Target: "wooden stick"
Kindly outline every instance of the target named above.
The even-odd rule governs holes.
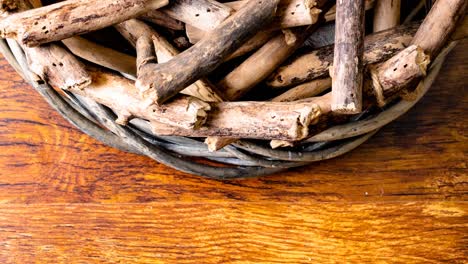
[[[251,1],[243,8],[227,19],[208,36],[189,49],[183,52],[171,60],[162,64],[148,65],[139,77],[137,82],[137,86],[147,98],[153,100],[160,105],[199,78],[208,74],[221,64],[226,57],[237,48],[256,31],[269,22],[272,18],[279,0],[263,0],[261,1]]]
[[[449,37],[455,30],[458,22],[462,20],[467,9],[468,1],[464,0],[438,0],[436,2],[418,30],[411,43],[420,47],[431,57],[436,56],[446,42]]]
[[[308,127],[320,113],[318,106],[313,103],[295,103],[255,102],[223,102],[221,103],[211,103],[212,108],[208,119],[203,127],[195,131],[183,129],[160,126],[159,124],[153,124],[153,132],[158,135],[175,135],[180,136],[203,137],[211,136],[224,137],[267,139],[299,140],[308,136]]]
[[[336,6],[333,6],[325,15],[325,19],[327,22],[334,21],[336,16]],[[375,1],[373,0],[365,0],[365,9],[366,11],[371,9],[374,8],[375,4]]]
[[[283,93],[272,99],[272,101],[283,102],[289,102],[294,101],[305,98],[316,96],[331,87],[332,83],[331,78],[325,78],[323,79],[317,79],[300,85],[290,89]]]
[[[92,67],[87,67],[92,77],[92,83],[87,87],[80,89],[74,87],[69,90],[75,93],[87,97],[110,108],[117,114],[118,118],[116,122],[122,125],[126,125],[129,120],[134,117],[140,117],[147,120],[166,124],[172,126],[188,129],[197,129],[203,124],[207,116],[206,112],[210,110],[210,105],[192,97],[184,97],[178,98],[163,106],[158,106],[140,97],[138,91],[132,81],[116,74]]]
[[[374,10],[373,31],[376,32],[388,29],[397,26],[400,22],[400,16],[401,0],[377,0],[375,4]]]
[[[257,84],[265,78],[280,64],[301,45],[304,41],[317,27],[317,26],[306,28],[302,28],[284,31],[280,34],[268,41],[261,49],[256,52],[219,82],[218,86],[223,97],[231,101],[240,99],[246,93]],[[234,138],[208,138],[204,141],[210,151],[218,150],[238,140]],[[321,1],[317,6],[326,10],[330,9],[329,1]]]
[[[194,26],[202,30],[211,31],[219,25],[233,13],[235,13],[233,9],[225,5],[212,0],[199,0],[195,1],[191,0],[173,0],[170,5],[160,10],[175,19],[179,20],[189,25]]]
[[[21,43],[28,46],[36,46],[41,44],[64,39],[72,36],[86,33],[112,25],[140,15],[150,10],[159,8],[167,4],[169,0],[102,0],[98,1],[92,0],[69,0],[62,2],[12,15],[0,20],[0,37],[7,38],[15,38]]]
[[[84,68],[84,65],[65,49],[55,44],[48,44],[41,46],[32,48],[24,47],[23,48],[27,58],[30,70],[54,87],[66,90],[74,88],[81,89],[89,85],[91,81],[91,78]]]
[[[370,71],[372,78],[372,84],[379,106],[383,106],[400,94],[402,90],[416,87],[419,82],[426,74],[427,65],[428,65],[430,61],[429,56],[425,54],[423,50],[415,45],[411,45],[411,46],[402,51],[384,63],[370,67]]]
[[[137,59],[137,76],[139,76],[146,65],[157,63],[157,60],[154,45],[151,36],[145,35],[143,35],[137,39],[136,45]]]
[[[267,77],[282,63],[298,48],[303,44],[305,40],[318,26],[316,25],[306,28],[303,27],[284,31],[271,39],[257,51],[220,81],[217,86],[218,86],[224,98],[231,101],[239,99],[248,92],[252,88]],[[328,9],[331,5],[327,7],[328,1],[322,1],[318,7]]]
[[[286,34],[281,33],[274,37],[253,54],[246,60],[227,75],[217,84],[224,98],[230,101],[238,100],[256,85],[267,77],[291,54],[301,45],[304,38],[300,37],[304,34],[304,28],[300,28],[291,33],[297,38],[291,43],[287,43]]]
[[[204,78],[203,78],[196,81],[180,92],[184,94],[193,96],[202,100],[206,102],[220,102],[224,100],[219,96],[219,92],[217,90],[211,82]],[[170,60],[179,54],[179,51],[174,47],[162,36],[155,31],[152,37],[153,41],[156,51],[157,58],[159,63],[163,63]]]
[[[81,89],[85,87],[91,83],[91,76],[86,71],[83,64],[75,58],[72,54],[62,47],[56,44],[48,44],[38,47],[31,48],[21,45],[21,46],[26,56],[30,70],[44,81],[56,88],[67,90],[72,88]],[[14,12],[24,12],[34,7],[28,1],[16,0],[14,9],[8,11],[9,13]]]
[[[332,64],[333,60],[333,52],[334,46],[332,45],[316,50],[305,50],[291,58],[288,62],[276,70],[267,81],[267,85],[273,88],[289,87],[313,80],[313,79],[326,76],[329,72],[329,68]],[[416,22],[366,36],[364,46],[364,64],[371,64],[383,61],[400,51],[409,45],[420,24],[419,22]]]
[[[311,89],[303,89],[293,94],[292,93],[282,96],[281,95],[272,99],[271,102],[289,102],[297,100],[306,98],[310,96],[314,96],[319,93],[318,89],[324,91],[324,90],[331,87],[331,79],[327,77],[327,79],[312,81],[316,83],[310,85],[314,87]],[[239,138],[213,137],[207,137],[204,142],[207,146],[210,151],[216,151],[239,140]],[[326,105],[326,101],[319,101],[321,102],[316,102],[321,111],[316,116],[315,120],[320,117],[320,116],[329,112],[330,107],[328,101],[328,106]],[[284,140],[273,140],[271,145],[291,146],[295,143],[290,141]]]
[[[361,112],[362,108],[363,61],[364,47],[364,18],[365,12],[363,0],[346,1],[339,0],[336,5],[335,42],[332,81],[332,111],[343,114],[355,114]]]
[[[175,30],[184,30],[185,28],[184,24],[181,22],[158,10],[152,10],[140,16],[141,19],[155,24],[164,27]]]
[[[156,51],[156,56],[160,64],[168,61],[179,54],[179,51],[166,40],[156,31],[144,23],[136,19],[132,19],[121,23],[115,26],[115,27],[131,44],[135,46],[139,38],[151,38],[152,43]],[[185,89],[180,92],[182,93],[196,97],[207,102],[215,102],[222,101],[216,90],[208,80],[200,79],[190,85]]]
[[[315,7],[316,2],[308,0],[281,0],[278,5],[277,11],[273,21],[267,28],[271,32],[278,29],[283,29],[302,26],[315,24],[321,11],[321,10]],[[197,43],[208,31],[194,23],[186,26],[186,32],[191,43]],[[248,1],[236,1],[232,2],[224,3],[225,6],[228,6],[237,11],[243,7]],[[219,23],[222,21],[211,21],[211,24]]]
[[[127,54],[120,52],[114,50],[95,43],[85,39],[81,37],[73,37],[66,39],[62,40],[62,42],[73,54],[86,60],[110,69],[132,75],[136,77],[136,58]]]

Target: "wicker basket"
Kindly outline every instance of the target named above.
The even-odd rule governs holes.
[[[417,103],[428,90],[434,81],[448,52],[455,46],[455,42],[449,43],[446,47],[430,65],[426,78],[419,84],[417,97],[413,100],[409,101],[398,99],[382,109],[375,109],[356,116],[348,123],[334,126],[323,131],[293,148],[275,150],[258,140],[240,140],[235,143],[215,152],[210,152],[201,139],[153,135],[144,122],[136,121],[127,126],[121,126],[115,123],[115,115],[111,110],[92,101],[79,97],[67,92],[59,93],[47,84],[40,81],[35,81],[30,78],[28,67],[25,56],[20,46],[14,41],[0,40],[0,49],[4,56],[19,74],[28,81],[45,100],[65,118],[85,133],[110,146],[125,151],[145,155],[157,161],[184,172],[195,174],[217,179],[231,179],[252,177],[275,173],[289,168],[301,166],[317,161],[330,159],[349,152],[363,143],[373,135],[382,127],[401,116]],[[206,162],[206,159],[215,162]]]

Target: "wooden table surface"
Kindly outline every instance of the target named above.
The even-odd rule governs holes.
[[[466,263],[468,254],[468,222],[467,131],[468,41],[463,41],[449,56],[437,81],[425,98],[404,116],[386,127],[361,147],[342,157],[263,178],[222,182],[198,177],[179,172],[146,158],[112,149],[81,133],[51,109],[13,70],[4,59],[0,59],[0,263],[87,263],[91,262],[126,263],[200,263],[257,262],[271,263],[374,262],[428,263],[435,262]]]

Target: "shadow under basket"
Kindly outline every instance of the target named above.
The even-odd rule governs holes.
[[[355,116],[347,123],[331,127],[306,140],[294,148],[280,149],[272,149],[266,141],[254,140],[240,140],[218,151],[210,152],[201,139],[170,136],[157,136],[151,133],[146,121],[136,119],[132,120],[128,126],[122,126],[115,123],[115,114],[107,108],[90,100],[65,91],[59,93],[46,83],[31,77],[27,62],[22,49],[14,40],[0,40],[0,49],[6,59],[23,78],[28,81],[45,100],[67,120],[85,133],[109,146],[125,151],[147,156],[157,161],[184,172],[221,180],[253,177],[275,173],[289,168],[301,166],[314,162],[333,158],[349,152],[366,141],[382,127],[401,116],[417,103],[424,95],[433,83],[447,54],[455,46],[457,42],[450,43],[431,64],[425,77],[418,86],[418,94],[410,101],[398,99],[382,109],[375,109]]]

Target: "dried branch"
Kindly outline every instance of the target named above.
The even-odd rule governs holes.
[[[60,40],[106,27],[111,25],[141,15],[149,10],[159,8],[167,4],[169,0],[103,0],[99,1],[89,0],[68,0],[62,2],[30,10],[12,15],[0,20],[0,37],[5,38],[15,38],[21,43],[30,47],[54,41]]]
[[[364,5],[364,0],[357,0],[355,1],[337,1],[336,8],[335,41],[333,67],[331,71],[332,79],[332,110],[337,113],[346,114],[355,114],[361,112],[362,106],[363,65],[365,20],[364,19],[365,12]]]
[[[221,64],[226,57],[237,48],[256,31],[271,20],[279,0],[263,0],[261,1],[251,1],[241,10],[237,12],[226,20],[218,27],[212,31],[208,36],[189,49],[183,52],[168,62],[160,64],[147,65],[139,77],[137,83],[137,87],[142,91],[146,98],[153,100],[159,104],[163,103],[199,78],[208,74]]]
[[[95,43],[85,39],[81,37],[73,37],[66,39],[62,40],[62,43],[75,55],[86,60],[110,69],[121,72],[136,76],[136,58],[127,54],[120,52],[114,50]]]
[[[166,40],[156,31],[144,23],[135,19],[133,19],[121,23],[115,26],[115,27],[131,44],[135,46],[138,39],[141,38],[145,38],[147,42],[152,41],[151,45],[155,50],[157,59],[160,64],[168,61],[179,54],[179,51]],[[209,81],[204,79],[201,79],[196,81],[180,92],[182,93],[196,97],[207,102],[215,102],[222,101],[213,85]],[[152,67],[153,64],[144,63],[149,67]]]
[[[202,101],[192,97],[180,97],[163,106],[158,106],[147,100],[144,100],[139,94],[132,81],[116,74],[92,67],[86,68],[92,77],[92,83],[88,86],[80,89],[72,87],[69,91],[91,99],[112,109],[118,115],[117,123],[124,125],[133,117],[139,117],[147,120],[166,124],[172,126],[179,127],[191,130],[199,128],[205,121],[207,117],[206,112],[210,110],[210,106]]]
[[[334,46],[332,45],[316,50],[306,50],[294,56],[286,63],[275,71],[270,77],[267,83],[270,87],[276,88],[293,86],[321,77],[327,76],[329,72],[329,68],[332,64],[333,60],[333,52]],[[364,64],[372,64],[386,60],[397,52],[408,46],[411,41],[413,36],[421,23],[412,23],[391,29],[373,34],[365,37],[364,48]]]
[[[140,18],[145,21],[153,23],[160,26],[175,30],[184,30],[185,28],[184,23],[175,19],[164,13],[159,10],[152,10],[148,12],[139,17]]]
[[[377,0],[375,4],[374,13],[373,28],[374,32],[376,32],[392,28],[400,24],[400,16],[401,0]]]

